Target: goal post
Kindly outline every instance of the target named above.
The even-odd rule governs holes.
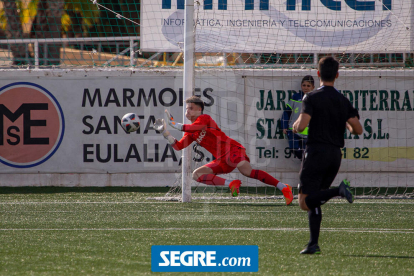
[[[184,34],[185,32],[184,41],[184,71],[183,78],[184,100],[194,94],[194,75],[195,73],[194,68],[195,62],[194,57],[195,39],[193,19],[194,11],[194,0],[185,0],[185,23]],[[182,161],[182,202],[191,202],[191,173],[192,175],[191,166],[191,147],[188,147],[183,150]],[[185,122],[186,118],[185,114],[186,112],[186,106],[187,105],[183,104],[183,119]]]

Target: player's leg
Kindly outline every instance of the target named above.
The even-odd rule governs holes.
[[[287,205],[292,204],[291,203],[293,199],[292,188],[287,184],[285,184],[276,179],[270,175],[266,172],[261,170],[256,170],[252,169],[251,165],[249,161],[250,160],[243,159],[245,160],[240,161],[237,165],[238,170],[245,176],[255,179],[259,180],[264,183],[270,185],[274,186],[281,190],[285,198],[286,202]]]
[[[344,179],[340,184],[338,188],[339,188],[339,192],[340,196],[346,198],[349,203],[353,203],[354,199],[354,197],[350,189],[350,182],[346,179]]]
[[[306,149],[304,158],[302,161],[300,173],[299,196],[298,196],[300,208],[308,213],[308,217],[310,233],[310,237],[309,242],[306,248],[299,253],[304,254],[319,254],[320,250],[318,245],[318,241],[322,217],[322,212],[320,206],[316,207],[308,207],[306,199],[311,195],[318,192],[323,178],[324,169],[324,163],[319,165],[321,156],[320,151],[317,149],[311,147]]]
[[[309,228],[310,232],[310,238],[308,244],[305,249],[300,252],[302,254],[320,254],[320,249],[318,243],[322,218],[322,211],[320,206],[313,208],[309,208],[306,204],[305,200],[308,194],[304,194],[302,190],[300,189],[298,197],[299,203],[301,209],[307,211],[308,215]]]
[[[322,218],[322,211],[320,206],[318,207],[309,209],[306,204],[305,200],[308,195],[303,193],[301,189],[298,196],[299,205],[301,209],[307,211],[308,215],[309,228],[310,232],[310,238],[308,244],[305,249],[304,249],[299,253],[304,254],[320,254],[321,252],[318,243],[319,236]]]
[[[205,165],[194,170],[192,176],[195,181],[208,185],[221,186],[225,185],[226,179],[217,176],[214,172],[212,168]]]
[[[343,182],[339,187],[330,189],[330,187],[336,176],[339,170],[341,162],[341,152],[339,148],[333,147],[324,147],[324,156],[326,167],[321,173],[322,177],[319,191],[313,193],[308,195],[304,200],[306,205],[309,209],[318,207],[324,204],[332,198],[339,196],[348,196],[347,191],[350,189],[345,189],[349,186],[346,186]],[[351,197],[352,200],[352,194]]]
[[[312,147],[306,150],[305,157],[302,163],[302,166],[300,174],[299,204],[302,209],[308,211],[308,215],[310,232],[310,240],[308,246],[300,254],[316,254],[320,253],[318,242],[322,217],[321,205],[322,205],[332,198],[337,196],[342,195],[345,183],[341,183],[340,188],[329,189],[339,170],[341,159],[341,154],[340,149],[335,147],[324,146],[322,147]]]
[[[225,186],[229,187],[232,194],[232,196],[237,196],[239,192],[239,188],[241,184],[241,180],[230,180],[219,177],[217,174],[230,173],[234,168],[230,168],[225,164],[223,164],[223,160],[219,158],[205,165],[200,167],[193,172],[193,179],[198,182],[208,185],[221,186]]]

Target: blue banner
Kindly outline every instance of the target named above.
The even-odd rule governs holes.
[[[226,246],[222,245],[206,246],[172,246],[154,245],[151,249],[151,267],[153,272],[258,272],[258,263],[259,251],[258,246],[252,245],[244,246],[240,245]]]

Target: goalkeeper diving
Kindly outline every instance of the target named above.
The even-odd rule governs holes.
[[[189,146],[192,142],[196,141],[199,145],[203,147],[214,156],[215,160],[194,170],[192,176],[195,181],[208,185],[221,186],[228,186],[233,196],[238,196],[241,184],[241,180],[229,180],[222,178],[216,175],[230,173],[236,168],[245,176],[259,180],[264,183],[276,187],[283,193],[287,205],[291,204],[293,199],[292,188],[287,184],[282,183],[264,171],[252,169],[249,158],[246,153],[246,149],[241,144],[227,136],[218,126],[214,120],[207,114],[203,114],[204,107],[204,103],[197,95],[186,99],[186,118],[190,120],[193,124],[183,124],[176,122],[166,109],[168,124],[175,129],[185,132],[183,137],[179,141],[174,138],[167,129],[164,119],[157,119],[154,124],[154,128],[158,131],[165,137],[175,150],[181,150]]]

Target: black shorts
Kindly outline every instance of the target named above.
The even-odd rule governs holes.
[[[303,157],[300,173],[300,182],[299,193],[308,194],[329,188],[334,180],[339,170],[342,156],[341,149],[336,146],[325,144],[319,144],[317,145],[308,145],[305,151],[304,158]]]

